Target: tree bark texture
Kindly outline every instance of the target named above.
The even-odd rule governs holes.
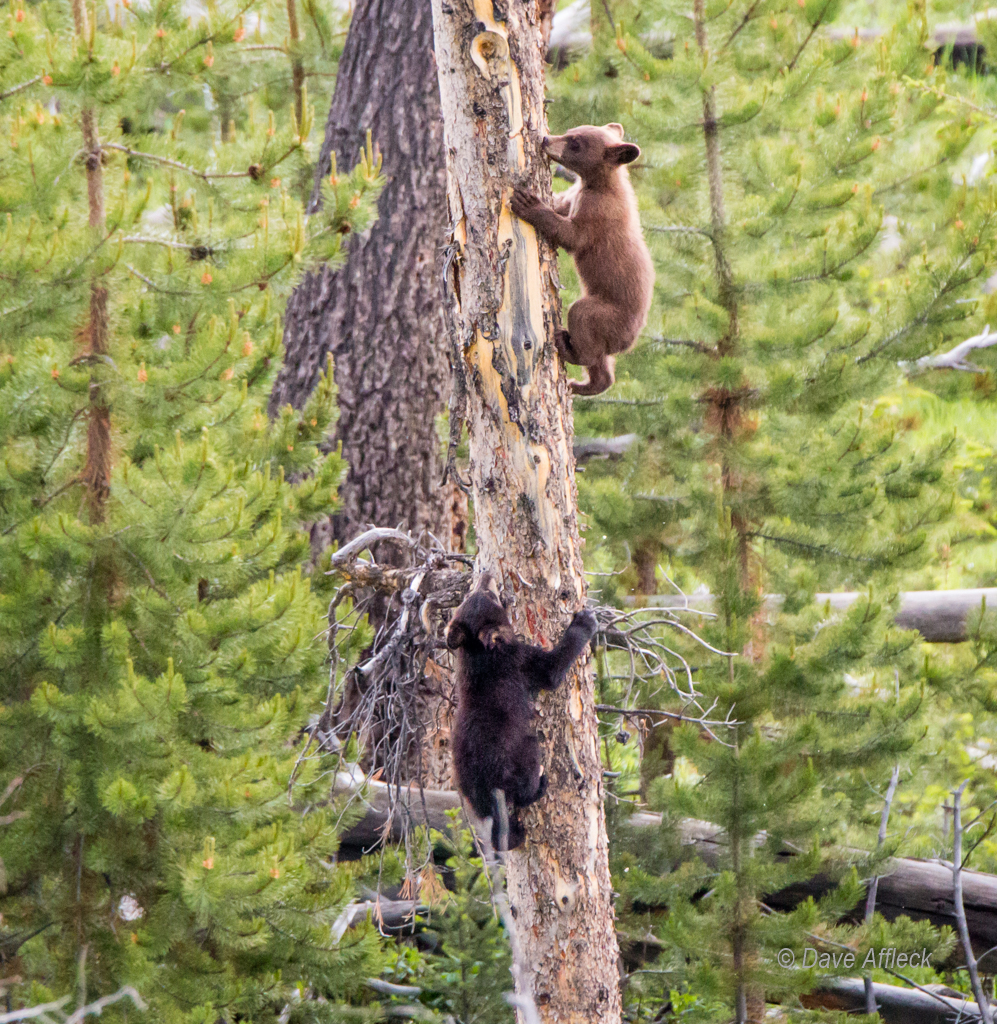
[[[467,416],[479,567],[493,573],[512,600],[510,611],[518,631],[534,641],[551,641],[582,602],[585,590],[578,530],[570,402],[552,338],[559,319],[557,256],[508,208],[513,186],[520,183],[541,195],[550,195],[550,176],[539,147],[546,130],[542,30],[545,5],[529,0],[433,0],[436,48],[447,145],[449,218],[453,233],[446,265],[454,306],[456,349],[467,386]],[[538,700],[539,732],[550,782],[547,796],[523,814],[528,844],[508,857],[509,896],[540,1019],[547,1024],[618,1024],[620,1017],[618,953],[614,927],[592,676],[581,662],[562,687]]]
[[[285,316],[285,361],[271,396],[271,413],[284,404],[303,405],[333,353],[340,416],[332,442],[340,442],[349,469],[339,489],[340,508],[332,518],[313,526],[313,546],[320,550],[333,540],[345,543],[372,523],[432,534],[450,551],[463,551],[467,518],[467,498],[454,484],[442,485],[443,469],[436,419],[445,409],[449,383],[439,259],[446,231],[446,169],[429,0],[361,0],[356,4],[340,65],[310,207],[314,211],[321,201],[320,183],[331,171],[333,153],[338,168],[351,168],[369,129],[382,155],[386,184],[379,201],[378,218],[369,231],[348,241],[344,266],[307,275],[291,297]],[[431,786],[450,786],[449,712],[451,684],[447,670],[429,660],[422,676],[422,722],[409,724],[426,740],[413,759],[411,775]],[[407,550],[387,541],[377,546],[379,564],[406,565]],[[380,627],[390,615],[386,602],[375,595],[368,608],[372,625]],[[359,696],[348,688],[336,715],[348,717]]]
[[[462,550],[467,504],[453,487],[441,487],[442,464],[435,420],[445,407],[449,381],[438,256],[446,233],[446,172],[429,0],[362,0],[356,5],[341,62],[310,207],[314,210],[320,202],[319,182],[330,173],[333,152],[339,168],[353,167],[368,128],[381,152],[386,185],[379,201],[378,219],[367,233],[349,240],[345,267],[308,274],[293,294],[285,313],[285,362],[271,396],[271,412],[287,403],[300,408],[314,387],[332,352],[340,415],[334,441],[340,441],[350,470],[339,491],[341,507],[331,523],[319,526],[315,542],[346,541],[372,523],[434,533],[450,550]],[[378,562],[401,564],[402,551],[386,544],[378,551]]]

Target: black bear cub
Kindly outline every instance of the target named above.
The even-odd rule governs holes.
[[[532,725],[533,698],[542,688],[556,689],[598,628],[593,614],[586,610],[577,612],[557,645],[549,650],[517,640],[491,575],[483,573],[477,586],[457,609],[447,631],[447,646],[457,652],[457,707],[453,744],[456,784],[480,819],[492,818],[493,847],[499,848],[499,818],[492,791],[503,790],[508,810],[508,850],[523,844],[525,832],[516,812],[540,799],[547,790],[547,777],[543,773],[538,740]]]

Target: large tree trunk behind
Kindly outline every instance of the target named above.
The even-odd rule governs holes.
[[[504,0],[501,10],[489,0],[474,0],[473,5],[433,0],[437,58],[447,141],[449,217],[454,230],[449,268],[458,348],[468,383],[467,405],[478,558],[513,598],[517,630],[535,640],[551,640],[584,597],[572,448],[571,405],[552,339],[559,315],[556,255],[538,240],[533,228],[512,216],[508,203],[515,182],[550,197],[550,177],[539,148],[545,131],[542,19],[550,6],[533,0]],[[538,701],[541,740],[550,781],[548,795],[526,813],[527,846],[509,855],[508,881],[517,934],[541,1019],[550,1024],[618,1024],[620,1017],[618,954],[614,928],[592,676],[581,663],[561,688]]]
[[[286,403],[302,406],[333,353],[340,415],[333,442],[341,442],[349,473],[339,488],[340,508],[332,520],[314,524],[313,543],[318,550],[334,540],[343,544],[371,524],[430,532],[449,550],[463,551],[467,511],[466,497],[452,484],[442,486],[443,468],[435,418],[444,411],[449,388],[439,257],[446,230],[446,169],[429,0],[359,0],[341,60],[310,208],[320,203],[320,182],[330,174],[332,155],[343,172],[354,165],[368,129],[382,155],[386,184],[379,202],[378,220],[366,234],[348,240],[345,266],[309,274],[291,296],[285,318],[286,359],[271,396],[271,413]],[[423,750],[412,748],[408,776],[431,786],[450,786],[448,673],[430,660],[421,679],[422,721],[408,723],[411,736],[424,738]],[[408,550],[385,542],[376,553],[381,564],[404,565]],[[355,683],[347,687],[336,720],[346,723],[361,698]],[[386,602],[375,595],[368,608],[375,629],[392,617]],[[379,723],[374,731],[393,730],[391,723]],[[372,746],[378,736],[364,736]]]
[[[348,540],[370,523],[431,531],[448,547],[461,549],[466,512],[452,487],[441,487],[442,467],[435,417],[444,410],[449,378],[444,337],[439,258],[444,239],[446,172],[429,0],[362,0],[356,5],[339,70],[311,204],[313,210],[320,200],[319,182],[329,174],[333,151],[340,169],[353,167],[368,128],[381,152],[386,185],[379,203],[379,218],[367,234],[350,239],[345,267],[309,274],[291,296],[285,319],[286,359],[271,397],[271,411],[287,403],[299,408],[311,392],[330,352],[334,355],[340,414],[335,439],[341,442],[350,470],[340,489],[341,508],[331,523],[321,528],[317,541]],[[381,551],[378,560],[398,564],[400,551]]]

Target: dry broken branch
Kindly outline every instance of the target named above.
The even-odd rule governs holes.
[[[332,557],[330,561],[331,568],[330,573],[354,560],[361,551],[380,541],[391,540],[399,542],[411,547],[415,546],[415,541],[409,534],[399,529],[373,527],[352,540],[338,550]]]
[[[884,801],[876,847],[877,851],[881,849],[886,839],[888,823],[893,800],[899,780],[899,764],[893,768],[890,781]],[[878,874],[871,879],[867,896],[865,912],[865,921],[867,925],[871,923],[875,912],[879,878]],[[865,1012],[869,1014],[875,1014],[877,1010],[872,976],[869,972],[864,977],[866,1004]]]
[[[990,333],[990,326],[986,325],[983,332],[965,340],[947,352],[932,356],[922,357],[912,364],[908,362],[900,362],[900,366],[909,375],[934,369],[951,369],[979,373],[986,373],[988,369],[967,361],[966,357],[972,350],[988,348],[997,345],[997,333]]]
[[[961,816],[961,797],[969,780],[965,780],[953,793],[953,860],[952,867],[953,889],[953,902],[958,934],[971,982],[973,992],[985,1024],[993,1024],[993,1015],[991,1006],[984,992],[980,979],[977,960],[974,954],[966,916],[963,891],[963,861],[962,844],[964,831]]]
[[[130,986],[124,986],[116,992],[80,1007],[71,1014],[66,1014],[63,1008],[72,998],[68,995],[57,1001],[24,1008],[0,1014],[0,1024],[9,1024],[16,1021],[35,1020],[43,1024],[79,1024],[88,1016],[100,1016],[106,1007],[128,998],[140,1010],[146,1010],[146,1004],[136,990]]]

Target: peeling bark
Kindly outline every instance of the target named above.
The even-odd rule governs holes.
[[[508,202],[515,184],[549,198],[550,176],[539,147],[545,131],[542,19],[548,7],[533,0],[509,0],[499,9],[489,0],[464,4],[432,0],[448,160],[448,195],[452,239],[447,278],[453,293],[457,350],[467,382],[467,412],[479,566],[493,572],[513,601],[510,610],[518,630],[534,641],[550,641],[584,599],[584,582],[578,530],[570,403],[552,337],[559,318],[557,259],[530,226],[512,216]],[[614,928],[592,675],[580,664],[560,689],[538,700],[539,731],[550,781],[548,795],[524,814],[528,844],[509,855],[508,886],[519,942],[531,971],[531,991],[544,1024],[618,1024],[620,1018],[618,951]]]

